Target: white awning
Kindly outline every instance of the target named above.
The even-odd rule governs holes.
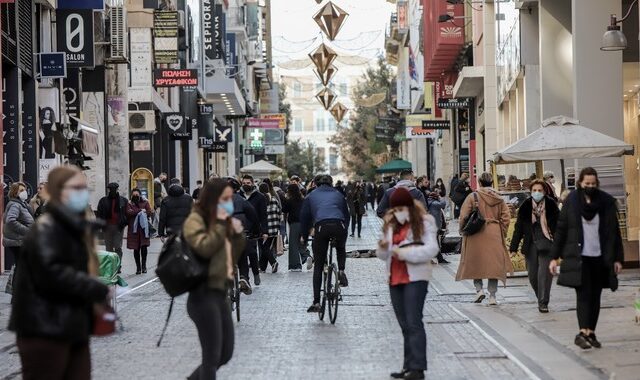
[[[264,160],[260,160],[244,167],[240,169],[241,174],[242,173],[254,174],[258,175],[262,174],[266,175],[271,174],[278,174],[282,173],[282,169]]]
[[[634,146],[622,141],[580,125],[579,121],[565,116],[557,116],[542,121],[542,127],[522,139],[494,154],[494,162],[498,164],[517,163],[545,160],[582,159],[589,158],[616,157],[634,154]]]

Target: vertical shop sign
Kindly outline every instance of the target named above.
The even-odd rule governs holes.
[[[225,19],[226,19],[222,3],[215,5],[215,10],[213,22],[214,36],[215,48],[214,59],[225,59],[225,48],[226,26]]]
[[[37,84],[34,79],[29,78],[24,83],[23,89],[24,93],[24,99],[22,105],[22,135],[23,171],[22,175],[23,181],[28,188],[29,195],[33,195],[39,179],[38,174],[39,164],[38,159],[37,114],[36,104]]]
[[[178,63],[178,34],[179,14],[175,11],[154,11],[154,28],[153,32],[154,38],[155,64],[171,64]]]
[[[4,175],[3,177],[5,200],[10,184],[19,180],[20,170],[20,163],[19,158],[20,154],[19,137],[20,133],[19,128],[19,101],[18,97],[19,85],[19,77],[17,68],[6,65],[3,71],[2,89],[3,93],[3,105],[2,109],[3,127],[3,149],[4,155],[3,159]]]
[[[58,50],[66,52],[66,63],[68,68],[90,67],[94,67],[95,63],[94,53],[93,10],[88,9],[64,10],[56,10],[57,24],[57,42]]]
[[[213,145],[214,141],[214,110],[212,104],[203,104],[199,106],[197,126],[198,126],[198,146],[206,150],[210,150]]]

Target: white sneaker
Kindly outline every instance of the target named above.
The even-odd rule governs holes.
[[[477,290],[475,301],[474,299],[474,303],[480,303],[486,298],[485,294],[483,290],[479,290],[478,292]]]
[[[306,266],[307,270],[311,270],[313,266],[313,261],[311,257],[308,257],[306,260]]]
[[[489,298],[489,305],[494,306],[498,304],[496,299],[495,295],[490,295]]]

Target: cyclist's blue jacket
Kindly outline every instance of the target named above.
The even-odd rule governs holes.
[[[301,211],[300,218],[302,230],[302,234],[306,236],[311,228],[318,223],[327,220],[343,220],[345,227],[349,225],[350,215],[345,197],[339,191],[332,187],[327,185],[321,185],[312,192],[304,199]]]

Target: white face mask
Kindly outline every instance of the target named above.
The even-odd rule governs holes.
[[[394,215],[399,224],[404,225],[409,219],[409,211],[407,210],[403,210],[401,211],[396,211],[395,210]]]
[[[18,194],[19,197],[22,201],[26,201],[28,197],[28,193],[24,190],[22,191]]]

